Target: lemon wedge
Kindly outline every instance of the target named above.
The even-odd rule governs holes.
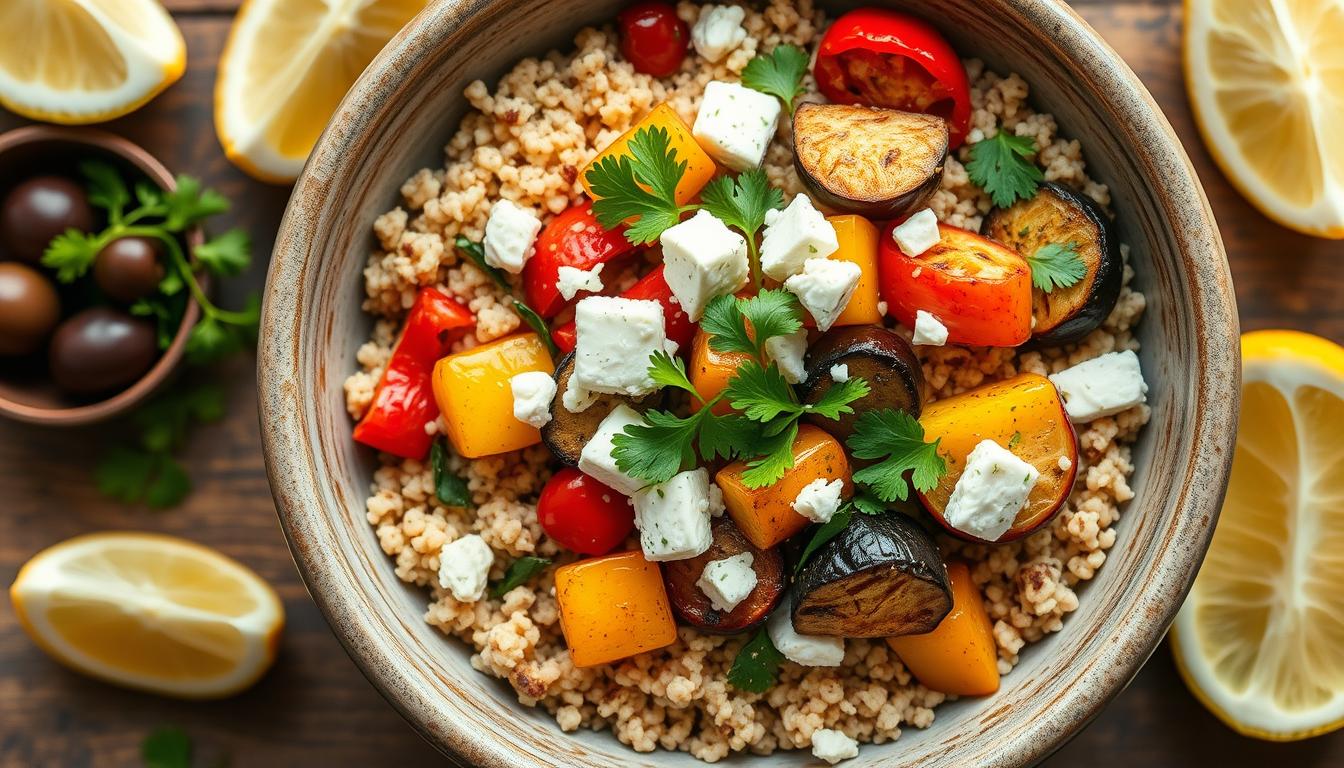
[[[170,16],[156,0],[3,0],[0,4],[0,105],[27,118],[67,124],[83,124],[109,120],[138,108],[181,77],[186,66],[186,50],[182,35]]]
[[[429,0],[247,0],[237,15],[221,60],[215,94],[215,128],[226,154],[233,163],[259,180],[281,183],[292,181],[300,172],[307,157],[345,93],[377,53]]]
[[[1259,331],[1242,338],[1243,368],[1242,408],[1229,487],[1210,550],[1172,629],[1175,662],[1188,686],[1213,713],[1242,735],[1271,740],[1293,740],[1318,735],[1344,726],[1344,348],[1318,337],[1291,331]]]
[[[9,592],[20,623],[38,646],[67,667],[117,685],[183,698],[217,698],[241,691],[255,682],[273,664],[284,619],[283,607],[275,593],[257,574],[231,558],[192,542],[162,535],[118,532],[78,536],[41,552],[23,566]]]
[[[1228,178],[1252,204],[1281,225],[1311,235],[1344,239],[1344,146],[1337,134],[1344,119],[1344,6],[1338,0],[1186,0],[1184,57],[1187,87],[1198,125],[1210,151]]]

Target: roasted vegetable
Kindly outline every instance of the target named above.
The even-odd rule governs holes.
[[[1036,286],[1032,293],[1033,336],[1042,343],[1057,344],[1077,341],[1099,326],[1115,307],[1121,289],[1123,266],[1118,241],[1112,233],[1107,215],[1093,200],[1059,184],[1045,182],[1033,199],[1020,201],[1007,209],[994,208],[985,219],[981,231],[1029,258],[1047,248],[1070,248],[1086,270],[1081,279],[1069,286],[1057,286],[1047,292]]]
[[[634,528],[634,511],[629,498],[574,468],[564,467],[553,474],[540,493],[536,509],[537,520],[548,537],[567,549],[581,554],[603,555],[621,545]]]
[[[940,440],[940,452],[947,461],[948,471],[933,490],[920,494],[922,502],[931,515],[955,536],[974,541],[973,537],[948,525],[943,515],[953,491],[964,470],[968,455],[983,440],[993,440],[1036,468],[1040,474],[1015,522],[997,541],[1011,541],[1041,529],[1065,503],[1072,489],[1078,465],[1077,440],[1055,386],[1045,377],[1035,374],[1021,374],[1016,377],[929,404],[920,420],[927,441]]]
[[[633,551],[584,560],[558,568],[555,573],[555,593],[558,604],[562,631],[575,667],[587,667],[610,662],[669,645],[676,640],[676,627],[658,564],[646,560],[641,552]]]
[[[663,563],[663,575],[673,610],[683,621],[703,631],[728,634],[745,631],[763,622],[777,604],[787,584],[784,560],[777,548],[761,549],[751,544],[729,517],[723,516],[712,522],[713,542],[709,550],[694,558]],[[749,551],[753,556],[752,567],[757,577],[757,584],[750,594],[729,613],[716,610],[697,583],[708,563]]]
[[[837,365],[845,365],[849,377],[863,377],[870,386],[870,394],[852,404],[855,412],[843,416],[837,421],[827,419],[816,422],[841,439],[851,435],[857,415],[866,411],[887,408],[902,410],[916,417],[920,415],[924,385],[922,368],[909,343],[902,337],[880,326],[853,326],[832,329],[817,340],[809,351],[808,376],[804,384],[804,400],[809,403],[816,402],[833,385],[832,368]]]
[[[792,588],[792,615],[794,628],[799,634],[867,638],[932,632],[952,608],[952,594],[946,571],[933,539],[911,520],[898,513],[855,514],[847,527],[821,548],[802,567]]]
[[[952,610],[932,632],[887,638],[888,645],[900,656],[903,665],[926,687],[949,695],[966,696],[981,696],[991,694],[998,690],[1000,677],[997,666],[997,647],[979,589],[972,580],[968,566],[963,562],[957,561],[947,565],[947,573],[951,584],[953,604]]]
[[[885,109],[837,104],[802,104],[794,114],[795,165],[804,184],[821,204],[837,210],[882,219],[897,218],[921,207],[940,185],[948,150],[948,133],[945,121],[937,117]]]
[[[564,406],[562,401],[574,368],[574,353],[570,352],[561,359],[555,371],[557,389],[551,405],[551,420],[540,429],[541,438],[557,459],[569,466],[577,466],[582,449],[597,431],[600,422],[620,403],[644,405],[656,398],[656,393],[637,400],[622,395],[604,394],[596,395],[592,404],[576,414]]]
[[[696,335],[692,343],[688,372],[688,376],[701,398],[707,402],[724,390],[741,365],[750,359],[747,355],[737,352],[721,352],[711,349],[708,343],[710,335],[700,330]],[[720,415],[728,413],[733,409],[726,399],[715,404],[711,409],[713,413]],[[697,410],[700,406],[699,402],[693,402],[692,407]]]
[[[587,173],[606,157],[628,155],[630,151],[629,142],[642,128],[661,129],[668,133],[671,148],[675,153],[679,162],[685,162],[687,166],[675,189],[675,198],[678,204],[685,204],[694,197],[714,175],[716,168],[714,162],[697,143],[690,130],[672,107],[665,103],[661,103],[601,152],[579,173],[578,177],[588,195],[594,199]]]
[[[862,271],[861,277],[847,305],[832,326],[874,325],[881,322],[882,315],[879,309],[879,299],[877,249],[878,229],[872,222],[862,216],[849,214],[827,217],[836,232],[839,249],[830,258],[857,264]]]
[[[543,371],[551,375],[554,369],[547,347],[535,333],[522,333],[441,358],[434,366],[432,380],[433,393],[440,409],[448,438],[459,456],[474,458],[516,450],[535,444],[541,440],[538,429],[513,417],[513,397],[509,380],[516,374],[531,371]]]

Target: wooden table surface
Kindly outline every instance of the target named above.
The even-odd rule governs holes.
[[[277,666],[258,686],[235,698],[217,703],[187,704],[114,689],[68,672],[47,659],[24,636],[7,601],[0,600],[0,766],[136,766],[141,737],[161,724],[185,727],[205,756],[229,754],[234,766],[444,765],[378,694],[340,648],[305,591],[281,536],[265,477],[255,407],[253,360],[249,357],[225,367],[229,414],[226,421],[197,430],[184,456],[197,487],[183,507],[164,512],[122,508],[99,497],[89,473],[103,443],[120,437],[117,426],[73,431],[50,431],[0,422],[0,583],[9,584],[23,561],[50,544],[80,533],[110,529],[146,529],[178,534],[209,544],[247,563],[275,585],[284,601],[289,623]],[[1231,260],[1243,328],[1286,327],[1306,329],[1344,343],[1344,245],[1302,237],[1272,224],[1241,199],[1212,164],[1195,131],[1183,86],[1180,63],[1181,5],[1177,0],[1083,0],[1076,8],[1136,69],[1185,142],[1213,204]],[[1127,768],[1133,765],[1308,766],[1344,765],[1344,733],[1284,746],[1238,738],[1203,710],[1180,684],[1164,644],[1126,692],[1046,765]],[[190,62],[184,79],[144,108],[107,126],[154,151],[174,170],[198,175],[239,203],[226,222],[248,228],[261,255],[247,277],[225,288],[223,299],[234,301],[263,283],[266,258],[289,190],[253,182],[226,161],[213,134],[211,108],[216,63],[238,0],[168,0],[187,39]],[[0,110],[0,130],[24,123]]]

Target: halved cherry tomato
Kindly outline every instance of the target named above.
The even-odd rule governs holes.
[[[937,115],[948,121],[950,148],[960,147],[969,130],[971,107],[967,75],[957,53],[932,25],[911,15],[887,9],[863,8],[844,14],[835,21],[821,41],[813,71],[820,92],[834,103],[862,104]]]
[[[547,483],[540,495],[537,507],[538,521],[547,535],[561,545],[580,554],[603,555],[620,545],[630,533],[634,524],[634,511],[627,498],[576,469],[567,467],[556,472]]]
[[[685,57],[690,43],[690,32],[687,24],[680,19],[673,4],[662,2],[640,2],[622,11],[617,17],[621,33],[620,48],[622,53],[634,66],[637,71],[658,77],[665,77],[677,71]]]
[[[1031,335],[1032,294],[1029,265],[1021,255],[1001,244],[964,229],[939,224],[940,242],[919,256],[911,257],[902,252],[891,237],[895,221],[885,228],[879,242],[879,278],[881,293],[890,313],[908,327],[913,327],[917,309],[931,313],[949,329],[948,342],[977,346],[1013,347],[1025,343]]]
[[[613,230],[605,230],[592,214],[592,203],[586,201],[566,209],[548,223],[538,237],[534,256],[527,262],[521,275],[527,303],[546,319],[554,316],[564,307],[565,301],[557,287],[559,266],[567,266],[586,271],[599,264],[605,264],[633,252],[635,246],[625,237],[623,226]]]
[[[681,351],[685,352],[695,335],[696,325],[674,299],[670,288],[663,277],[664,268],[661,264],[621,294],[622,298],[650,300],[658,301],[663,305],[666,337],[677,343]],[[552,329],[552,339],[563,352],[573,351],[577,341],[574,322]]]

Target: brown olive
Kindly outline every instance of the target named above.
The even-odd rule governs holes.
[[[86,232],[94,228],[94,214],[83,189],[73,181],[60,176],[38,176],[27,180],[14,187],[0,203],[0,245],[14,258],[34,264],[38,264],[50,240],[70,228]]]
[[[0,263],[0,356],[26,355],[37,350],[55,327],[60,317],[60,302],[55,288],[48,279],[36,270],[16,262]]]
[[[153,238],[129,236],[113,240],[99,252],[94,263],[93,272],[95,280],[104,293],[111,298],[124,303],[130,303],[155,292],[164,275],[160,241]]]
[[[152,322],[109,307],[91,307],[69,318],[57,328],[49,349],[50,373],[57,386],[72,394],[95,394],[123,388],[137,380],[153,365],[159,353],[155,328]]]

